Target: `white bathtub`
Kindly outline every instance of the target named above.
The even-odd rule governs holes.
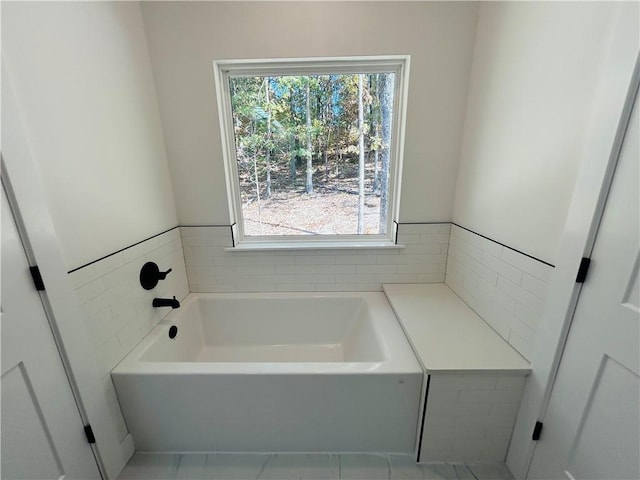
[[[421,370],[383,292],[348,293],[192,294],[142,341],[111,373],[125,419],[139,451],[212,452],[413,452],[416,435],[422,376]],[[172,325],[178,329],[175,339],[168,338]]]

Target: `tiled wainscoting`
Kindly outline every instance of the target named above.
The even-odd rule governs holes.
[[[180,300],[189,294],[180,233],[176,228],[68,273],[78,298],[101,372],[105,393],[114,424],[122,441],[131,443],[110,376],[110,372],[133,348],[172,309],[152,307],[152,298],[176,296]],[[172,267],[172,272],[152,290],[144,290],[139,283],[140,268],[148,261],[156,262],[162,272]]]
[[[491,375],[481,374],[434,374],[430,375],[423,436],[420,454],[420,461],[503,462],[505,457],[527,376],[518,374],[500,373]]]
[[[460,227],[456,225],[451,225],[451,230],[445,283],[453,290],[482,318],[523,356],[530,360],[536,337],[548,284],[553,267]]]
[[[435,224],[399,224],[397,243],[406,247],[398,249],[291,250],[285,251],[235,252],[225,249],[232,246],[231,229],[227,226],[181,227],[190,292],[314,291],[381,291],[381,283],[439,283],[444,281],[450,227],[449,223]]]

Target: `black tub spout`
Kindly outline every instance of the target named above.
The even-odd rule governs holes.
[[[152,302],[152,306],[155,307],[170,307],[174,309],[178,308],[180,307],[180,303],[176,298],[174,295],[172,299],[162,298],[154,298]]]

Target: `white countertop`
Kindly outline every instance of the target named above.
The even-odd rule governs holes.
[[[530,372],[530,364],[486,323],[445,284],[384,284],[383,289],[426,373],[462,372],[469,373],[490,373],[505,372],[526,374]]]

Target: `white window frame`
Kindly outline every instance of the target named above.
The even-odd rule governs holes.
[[[408,55],[371,56],[316,58],[259,59],[247,60],[217,60],[213,62],[226,183],[230,217],[234,236],[234,250],[242,250],[316,249],[327,248],[399,248],[395,243],[395,227],[398,217],[403,157],[410,58],[409,54]],[[242,209],[234,136],[229,77],[249,76],[309,75],[349,74],[394,73],[394,96],[389,175],[388,209],[386,234],[271,236],[246,236],[243,228]]]

